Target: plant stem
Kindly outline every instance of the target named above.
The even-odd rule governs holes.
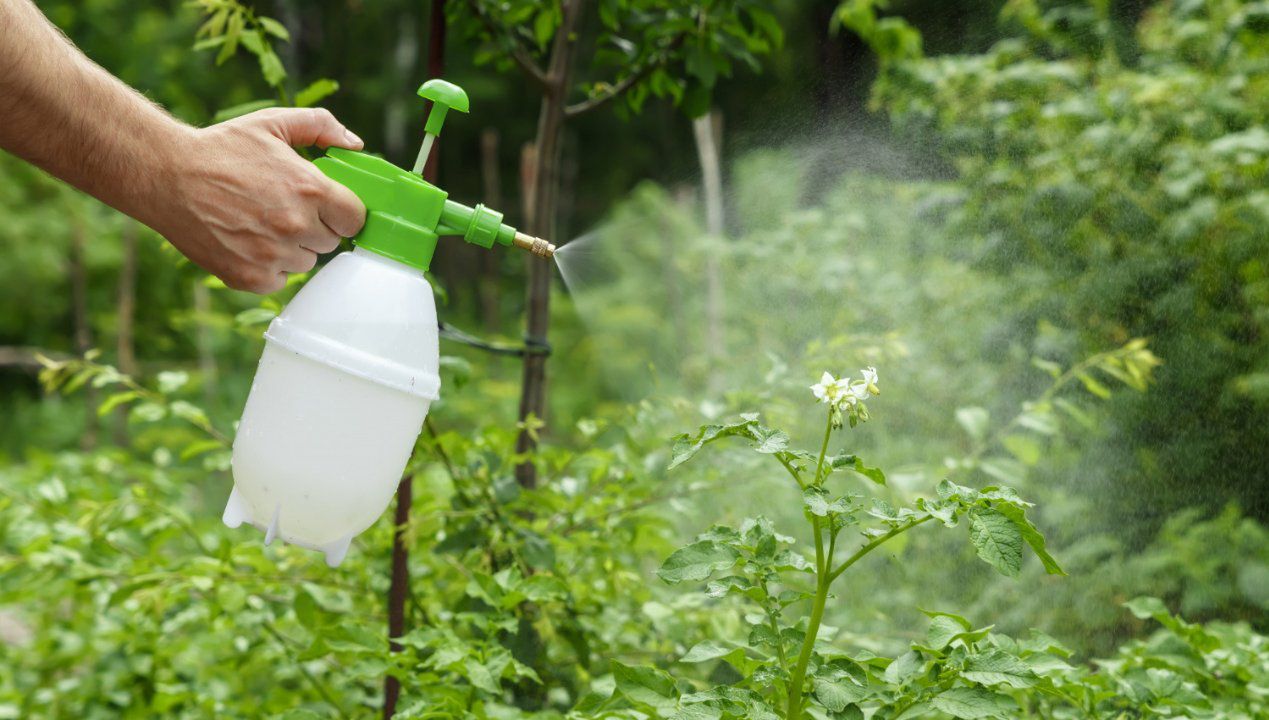
[[[821,476],[827,449],[833,427],[832,424],[832,409],[830,406],[828,419],[826,423],[826,428],[822,444],[817,463],[816,472],[813,480],[813,484],[817,485],[823,480]]]
[[[803,686],[806,672],[822,620],[830,587],[834,580],[844,571],[870,552],[894,537],[934,518],[928,516],[893,529],[862,547],[835,570],[828,570],[833,558],[825,557],[818,517],[812,516],[812,523],[816,537],[817,553],[817,585],[810,618],[797,663],[791,675],[786,713],[786,720],[797,720],[801,715]],[[830,542],[830,548],[835,549],[835,533]]]
[[[802,646],[790,682],[786,715],[786,720],[795,720],[801,716],[802,694],[806,671],[824,613],[829,587],[832,581],[821,571],[818,575],[816,593]]]
[[[840,566],[829,574],[828,583],[832,582],[843,572],[873,550],[894,537],[934,518],[930,515],[920,519],[895,528],[883,535],[876,538],[862,547]]]
[[[816,558],[816,592],[806,632],[796,665],[793,671],[789,688],[786,716],[787,720],[794,720],[800,716],[801,711],[803,686],[806,671],[822,619],[829,589],[833,578],[830,574],[831,557],[826,556],[819,516],[812,515],[811,520],[815,540]],[[812,484],[817,486],[821,483],[825,457],[833,428],[832,419],[832,410],[830,406],[823,439]],[[835,548],[835,535],[831,542]]]
[[[346,719],[350,717],[341,704],[337,701],[328,688],[311,673],[305,665],[296,658],[284,635],[272,624],[272,623],[266,622],[262,626],[278,644],[291,660],[300,673],[318,693],[324,701],[334,708],[340,718]]]
[[[776,650],[781,669],[786,672],[789,671],[787,657],[784,648],[784,643],[781,637],[775,614],[767,610],[768,623],[771,630],[776,641]],[[769,597],[769,592],[767,584],[763,579],[761,586],[764,593]]]
[[[775,457],[789,473],[798,484],[799,488],[804,489],[806,487],[800,475],[791,463],[784,457],[777,453]]]

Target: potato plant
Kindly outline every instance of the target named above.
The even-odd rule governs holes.
[[[838,379],[827,373],[810,389],[827,407],[823,439],[817,453],[791,448],[788,434],[763,425],[755,413],[726,424],[712,424],[676,438],[671,468],[693,459],[705,446],[729,437],[746,440],[753,451],[772,457],[798,488],[814,551],[804,551],[763,516],[746,520],[739,527],[715,526],[669,556],[657,572],[665,583],[705,582],[705,594],[721,603],[733,602],[743,618],[734,637],[701,640],[678,659],[678,666],[713,666],[706,677],[679,678],[660,668],[613,662],[613,693],[582,702],[587,710],[604,713],[646,712],[683,719],[762,718],[874,718],[880,720],[923,717],[1123,717],[1125,711],[1152,718],[1184,713],[1210,717],[1250,717],[1254,706],[1233,702],[1214,715],[1220,700],[1254,688],[1242,684],[1266,671],[1263,637],[1251,640],[1249,652],[1236,640],[1212,664],[1233,660],[1243,673],[1198,668],[1194,662],[1222,644],[1217,635],[1171,616],[1158,599],[1144,598],[1128,604],[1134,615],[1163,623],[1166,632],[1148,642],[1121,650],[1121,659],[1103,662],[1104,672],[1094,673],[1067,663],[1072,653],[1050,635],[1034,629],[1026,640],[1016,640],[954,613],[922,609],[930,621],[923,637],[896,659],[835,646],[822,620],[836,581],[870,553],[918,526],[964,527],[978,556],[1005,576],[1018,576],[1028,547],[1048,574],[1064,575],[1026,511],[1031,504],[1007,486],[968,487],[944,479],[933,494],[902,508],[842,486],[841,478],[885,485],[886,474],[850,452],[829,452],[836,432],[848,425],[853,428],[870,418],[865,400],[879,393],[876,370],[868,368],[859,380]],[[1143,389],[1159,361],[1138,340],[1117,351],[1098,355],[1066,371],[1043,363],[1055,382],[1026,412],[1031,413],[1076,377],[1091,391],[1104,391],[1094,371]],[[1174,643],[1191,659],[1169,662],[1145,655]],[[855,532],[861,538],[850,550],[842,547]],[[1236,687],[1212,687],[1228,676]],[[1213,689],[1214,703],[1199,687]]]

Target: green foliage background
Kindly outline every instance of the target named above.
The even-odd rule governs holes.
[[[266,300],[219,288],[151,233],[8,156],[0,156],[0,344],[19,360],[0,369],[0,717],[370,717],[378,714],[385,672],[402,678],[401,717],[786,717],[787,676],[764,674],[776,645],[753,638],[753,597],[716,592],[699,572],[671,587],[655,571],[715,524],[765,531],[796,562],[769,571],[791,648],[805,631],[814,508],[765,453],[710,452],[673,471],[673,435],[756,411],[794,446],[817,446],[824,425],[807,387],[821,375],[878,366],[883,392],[847,447],[886,471],[884,487],[841,469],[868,502],[920,508],[940,482],[1018,488],[1066,578],[1029,559],[1004,577],[941,532],[904,534],[834,587],[806,683],[811,717],[1262,717],[1269,689],[1269,537],[1265,529],[1269,440],[1269,5],[1235,0],[1132,3],[1012,1],[988,8],[946,2],[771,2],[784,39],[724,75],[699,58],[671,68],[639,109],[591,114],[568,129],[562,228],[581,239],[566,258],[574,282],[557,297],[540,489],[524,492],[513,480],[517,364],[447,343],[446,390],[417,446],[406,651],[388,653],[384,620],[392,523],[385,516],[333,572],[308,551],[270,546],[218,521],[230,483],[226,453],[270,319],[299,285]],[[268,49],[286,75],[263,71],[258,51],[191,50],[203,10],[180,2],[44,1],[39,6],[96,61],[194,124],[263,97],[294,101],[320,77],[339,81],[322,103],[398,163],[412,158],[428,6],[410,2],[261,2],[254,11],[281,24]],[[538,100],[463,23],[464,3],[453,2],[447,76],[469,89],[474,114],[447,126],[440,181],[457,199],[481,199],[480,132],[497,130],[502,205],[516,218],[520,144],[532,140]],[[519,335],[523,274],[517,257],[454,254],[435,268],[443,318],[512,342]],[[724,120],[727,227],[723,238],[705,232],[691,131],[668,81],[706,76]],[[136,236],[135,382],[116,373],[123,237]],[[100,355],[78,361],[71,253],[83,247],[85,329]],[[1161,360],[1149,385],[1112,359],[1137,337]],[[710,346],[705,281],[715,262],[725,283],[720,346]],[[43,390],[30,357],[35,349],[56,361]],[[525,16],[525,37],[553,21]],[[612,32],[595,18],[587,42]]]

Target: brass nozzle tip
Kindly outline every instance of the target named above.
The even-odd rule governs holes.
[[[521,232],[517,232],[514,237],[513,243],[515,246],[528,251],[543,258],[552,258],[556,250],[556,246],[542,239],[531,236]]]

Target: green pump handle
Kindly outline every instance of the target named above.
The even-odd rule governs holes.
[[[362,200],[367,212],[365,227],[352,239],[355,245],[421,270],[429,268],[440,235],[456,235],[471,243],[487,248],[495,244],[514,245],[549,258],[556,248],[547,242],[517,232],[515,228],[502,223],[503,214],[479,204],[469,207],[448,199],[447,193],[424,179],[379,157],[356,151],[330,147],[325,156],[313,162],[325,175],[349,188]],[[449,109],[468,112],[467,96],[458,86],[435,78],[423,84],[417,94],[434,102],[426,124],[424,145],[417,167],[421,168]]]
[[[432,79],[425,82],[416,92],[419,96],[432,101],[433,105],[425,125],[425,133],[434,136],[439,136],[449,108],[465,113],[469,112],[469,103],[466,93],[458,86],[441,79]]]

